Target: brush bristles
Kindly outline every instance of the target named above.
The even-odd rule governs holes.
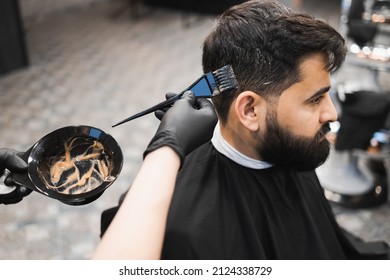
[[[238,88],[238,83],[235,76],[232,68],[229,64],[225,66],[220,68],[213,72],[213,75],[217,85],[220,93],[223,93],[224,91]]]

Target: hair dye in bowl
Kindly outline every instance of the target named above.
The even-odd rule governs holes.
[[[110,176],[113,164],[112,159],[105,150],[103,145],[96,138],[81,136],[75,136],[66,140],[63,144],[56,148],[44,158],[40,162],[38,166],[39,175],[47,188],[56,192],[69,195],[75,195],[89,192],[97,188],[104,182],[112,182],[115,178]]]

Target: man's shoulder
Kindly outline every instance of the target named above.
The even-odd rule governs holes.
[[[181,176],[180,175],[188,172],[189,171],[199,170],[206,167],[215,162],[217,154],[218,153],[212,144],[211,141],[209,141],[196,149],[186,156],[184,163],[179,173],[179,177]]]

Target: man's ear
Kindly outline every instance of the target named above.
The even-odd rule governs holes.
[[[240,93],[235,102],[234,108],[236,115],[241,123],[247,128],[252,131],[258,131],[260,123],[260,119],[265,115],[265,101],[259,95],[252,91],[245,91]]]

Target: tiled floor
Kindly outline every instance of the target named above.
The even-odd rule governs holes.
[[[96,5],[80,11],[74,10],[50,16],[30,24],[26,28],[26,37],[30,60],[30,67],[0,77],[0,147],[11,147],[24,152],[44,135],[60,127],[84,124],[98,127],[110,134],[119,142],[125,157],[123,169],[117,181],[97,200],[85,206],[69,206],[34,192],[18,204],[5,206],[0,204],[0,259],[89,259],[99,239],[100,215],[102,211],[116,204],[120,194],[127,189],[139,167],[142,153],[158,125],[157,119],[150,115],[116,128],[110,128],[113,124],[133,113],[164,99],[165,92],[181,90],[201,74],[200,58],[202,41],[212,27],[214,17],[146,7],[141,10],[141,17],[136,20],[131,18],[125,1],[113,1]],[[389,204],[376,209],[356,210],[337,208],[339,222],[367,240],[384,239],[390,242],[390,229],[388,219],[390,212]],[[334,13],[334,7],[315,5],[307,0],[304,8],[312,13],[338,25],[339,14]]]

